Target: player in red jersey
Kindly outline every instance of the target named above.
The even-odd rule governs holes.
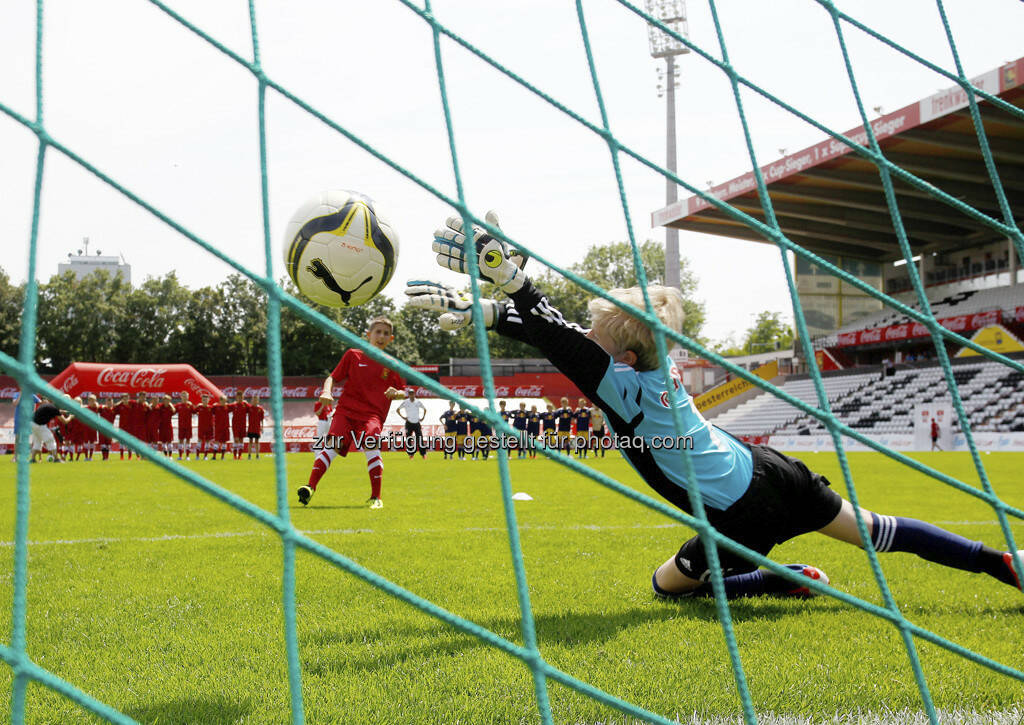
[[[83,422],[83,427],[82,431],[85,456],[87,461],[91,461],[94,455],[98,434],[97,430],[90,425]],[[89,394],[82,397],[87,397],[86,407],[95,414],[99,415],[100,411],[99,401],[95,395]]]
[[[213,459],[216,460],[216,452],[220,451],[222,460],[224,458],[228,445],[230,430],[230,411],[227,398],[222,395],[215,405],[212,406],[213,418],[213,449],[214,447]]]
[[[201,395],[201,402],[195,406],[197,425],[198,448],[196,454],[198,460],[200,450],[204,461],[212,450],[213,434],[213,412],[210,403],[210,395],[204,391]]]
[[[158,444],[160,449],[166,457],[172,457],[173,429],[173,419],[175,411],[170,394],[165,394],[157,407],[159,411],[159,427]]]
[[[85,423],[74,414],[70,419],[67,424],[65,436],[65,443],[67,447],[68,459],[73,461],[79,459],[84,452],[85,442]],[[80,405],[84,404],[81,396],[75,396],[74,401]]]
[[[181,391],[180,396],[181,400],[174,407],[178,417],[177,429],[178,435],[178,460],[181,460],[184,454],[185,460],[189,460],[189,455],[192,449],[192,415],[196,408],[189,400],[189,394],[185,391]]]
[[[101,403],[97,412],[106,421],[113,425],[117,414],[114,402],[112,398],[108,398],[105,403]],[[98,442],[102,457],[102,460],[108,460],[110,450],[111,438],[103,433],[98,433]]]
[[[247,434],[249,449],[248,458],[252,460],[253,454],[259,460],[259,440],[262,433],[263,423],[265,415],[265,411],[260,405],[260,400],[258,395],[253,395],[247,409]]]
[[[345,456],[351,447],[363,451],[366,458],[371,487],[370,509],[381,508],[382,464],[379,446],[366,443],[367,438],[374,439],[380,435],[391,401],[404,398],[404,381],[398,374],[375,361],[359,349],[353,348],[346,351],[337,366],[326,379],[319,401],[330,405],[334,383],[344,385],[334,413],[329,433],[314,462],[308,484],[297,489],[300,504],[307,505],[319,482],[336,455]],[[382,351],[394,338],[392,322],[386,318],[376,318],[370,322],[366,337],[371,345]]]
[[[231,412],[231,423],[232,445],[233,458],[237,460],[241,458],[242,452],[245,445],[248,411],[248,403],[244,400],[243,392],[240,387],[236,393],[236,400],[227,406]]]
[[[130,399],[128,393],[124,393],[119,400],[113,407],[114,413],[118,420],[118,428],[124,433],[133,434],[133,422],[134,412],[133,403]],[[124,444],[120,443],[120,459],[124,459],[126,451]],[[132,453],[129,449],[127,453],[130,460]]]
[[[160,409],[161,405],[161,401],[159,397],[154,395],[150,397],[147,405],[145,417],[145,440],[153,450],[159,450],[160,432],[160,424],[162,413]]]

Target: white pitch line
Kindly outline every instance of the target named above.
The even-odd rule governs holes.
[[[214,532],[194,534],[170,534],[146,537],[99,537],[76,539],[62,539],[28,542],[30,546],[47,546],[134,543],[157,543],[174,541],[228,538],[280,536],[265,530]],[[437,534],[466,532],[487,533],[508,531],[505,527],[465,527],[457,529],[434,529],[416,528],[412,529],[379,531],[375,529],[351,528],[304,530],[298,529],[299,533],[306,535],[342,535],[382,533],[391,534]],[[524,525],[519,527],[519,531],[591,531],[596,532],[618,530],[650,530],[684,528],[680,523],[664,523],[645,525],[600,525],[584,524],[568,526],[544,525]],[[937,521],[936,525],[953,526],[998,526],[997,521]],[[16,543],[12,541],[0,541],[0,548],[12,548]],[[1010,525],[1022,525],[1019,521],[1013,520]]]

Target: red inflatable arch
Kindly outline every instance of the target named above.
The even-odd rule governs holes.
[[[207,392],[217,400],[221,395],[221,390],[188,364],[158,364],[144,365],[101,363],[76,363],[72,364],[51,380],[49,384],[71,397],[76,397],[85,391],[105,397],[141,392],[149,394],[160,393],[174,394],[184,391],[189,393],[191,400],[198,402],[200,393]]]

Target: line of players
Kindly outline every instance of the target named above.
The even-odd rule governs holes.
[[[218,452],[222,460],[230,447],[234,460],[240,460],[246,451],[249,459],[259,458],[259,445],[265,414],[257,394],[246,401],[241,390],[230,403],[225,395],[212,403],[210,394],[203,392],[199,403],[191,403],[188,392],[182,391],[175,400],[170,394],[148,395],[139,391],[133,400],[126,392],[117,402],[112,398],[101,399],[89,393],[83,393],[76,401],[113,425],[117,421],[118,428],[140,439],[169,458],[177,451],[178,459],[216,460]],[[63,410],[47,424],[54,435],[52,444],[42,440],[33,443],[33,462],[40,457],[44,448],[49,448],[51,461],[92,460],[96,450],[100,450],[103,461],[108,459],[112,440],[79,419]],[[121,446],[120,458],[132,460],[133,452]],[[193,415],[196,419],[197,439],[193,440]],[[174,440],[174,419],[177,415],[177,441]]]
[[[561,397],[561,408],[556,409],[550,403],[542,413],[535,404],[527,411],[525,403],[519,403],[519,410],[507,410],[505,400],[499,401],[499,413],[527,444],[516,448],[516,458],[535,458],[537,454],[533,441],[542,439],[545,445],[569,453],[575,453],[578,458],[586,458],[590,450],[596,456],[604,456],[611,443],[600,408],[588,407],[585,398],[580,398],[575,409],[570,407],[568,397]],[[473,459],[489,457],[490,449],[479,444],[480,439],[493,435],[492,427],[484,420],[479,419],[468,410],[459,409],[453,401],[449,409],[440,416],[447,438],[454,438],[454,445],[444,446],[444,457],[464,459],[468,453]]]

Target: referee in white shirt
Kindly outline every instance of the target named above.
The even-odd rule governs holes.
[[[405,420],[405,427],[406,449],[411,460],[418,449],[422,458],[426,458],[427,448],[422,433],[421,422],[427,412],[423,403],[416,398],[415,389],[409,388],[407,398],[398,406],[397,414]]]

